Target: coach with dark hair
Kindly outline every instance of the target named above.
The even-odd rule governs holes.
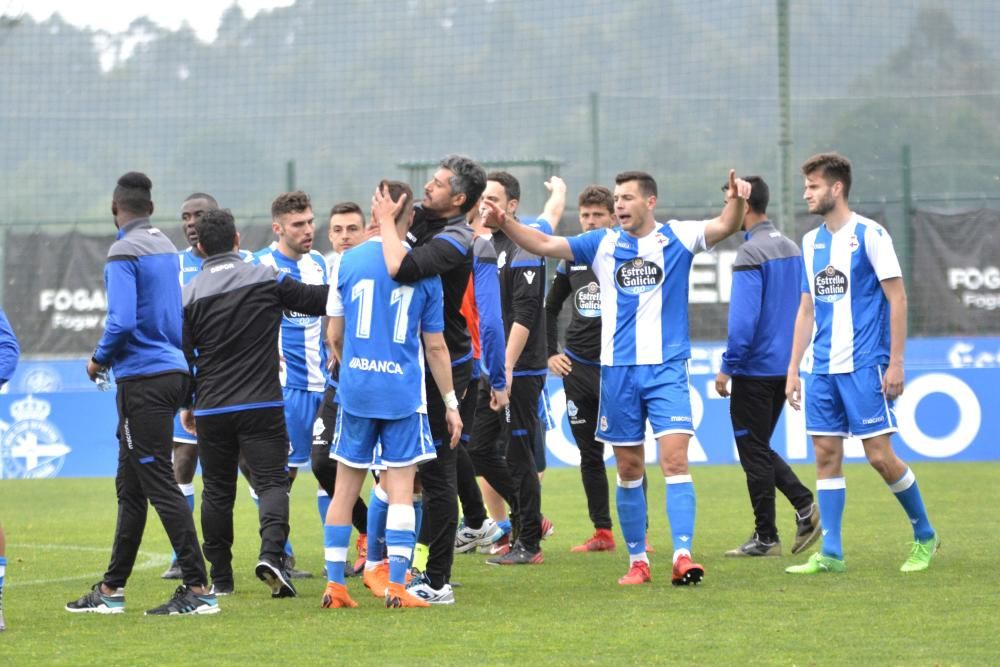
[[[130,171],[119,179],[113,195],[111,210],[119,233],[109,251],[105,272],[108,306],[105,331],[86,369],[93,381],[110,368],[114,371],[117,389],[119,457],[116,478],[118,516],[110,564],[103,580],[84,596],[66,605],[66,611],[111,614],[124,612],[124,587],[133,569],[145,527],[148,501],[157,510],[180,565],[184,582],[168,602],[145,613],[156,615],[211,614],[219,611],[215,595],[206,590],[206,572],[190,510],[174,479],[171,459],[173,418],[184,398],[188,384],[188,366],[181,349],[182,331],[181,290],[177,275],[177,249],[170,240],[149,222],[153,209],[150,179],[144,174]]]
[[[183,288],[183,350],[194,371],[191,401],[193,409],[180,413],[186,429],[197,432],[203,479],[202,524],[205,554],[210,563],[215,590],[233,591],[232,551],[233,535],[232,512],[236,494],[238,459],[241,453],[250,470],[259,501],[261,548],[255,574],[270,587],[273,597],[293,597],[297,594],[286,569],[284,546],[288,535],[288,441],[279,373],[278,339],[283,309],[314,316],[325,315],[329,289],[327,285],[305,285],[266,265],[245,263],[237,253],[239,240],[232,214],[223,209],[206,212],[196,224],[199,251],[205,258],[201,272]]]

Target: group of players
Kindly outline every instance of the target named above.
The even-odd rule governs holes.
[[[455,603],[450,577],[454,552],[484,548],[495,566],[543,563],[541,542],[552,526],[541,514],[540,470],[545,468],[538,407],[547,374],[562,376],[594,534],[573,551],[614,551],[604,445],[613,447],[617,468],[616,511],[630,562],[622,586],[650,582],[644,455],[647,421],[658,446],[673,548],[671,581],[677,586],[701,583],[705,569],[692,558],[696,502],[687,453],[693,426],[688,388],[688,277],[694,253],[707,251],[743,227],[747,234],[735,268],[729,339],[717,390],[733,397],[733,426],[757,523],[752,539],[728,555],[767,556],[781,553],[773,515],[776,485],[796,508],[796,554],[822,536],[822,549],[789,573],[843,572],[840,526],[844,504],[843,437],[859,436],[870,461],[898,498],[914,527],[914,544],[903,571],[925,570],[938,546],[912,472],[894,455],[889,438],[896,428],[891,402],[902,392],[905,298],[899,266],[886,230],[848,208],[852,165],[838,154],[820,154],[803,165],[806,203],[825,222],[805,236],[801,252],[766,220],[767,184],[729,172],[723,210],[714,220],[656,222],[657,182],[647,173],[629,170],[616,176],[614,190],[591,184],[579,195],[580,236],[553,235],[565,205],[566,184],[553,177],[544,213],[533,221],[518,219],[520,185],[509,172],[487,172],[470,158],[452,155],[441,161],[418,202],[407,184],[383,180],[372,197],[370,220],[356,203],[336,204],[329,219],[330,257],[315,250],[316,226],[309,196],[299,192],[281,194],[271,208],[276,242],[253,255],[241,252],[233,218],[205,193],[192,194],[182,205],[182,224],[191,247],[178,255],[184,307],[184,338],[195,391],[177,420],[172,470],[192,509],[194,465],[201,455],[205,488],[202,523],[212,582],[183,570],[191,544],[170,537],[179,554],[164,577],[186,580],[173,601],[154,613],[215,613],[218,595],[232,594],[232,509],[237,455],[260,506],[262,547],[257,573],[277,597],[294,596],[294,555],[287,537],[287,492],[298,468],[310,462],[317,479],[328,582],[323,607],[355,607],[344,581],[354,573],[391,608]],[[277,283],[311,286],[295,292],[288,286],[267,304],[282,309],[274,349],[281,400],[252,399],[246,378],[226,370],[235,362],[231,342],[243,335],[237,295],[277,277]],[[799,410],[803,400],[798,368],[811,344],[812,373],[804,410],[817,457],[817,502],[768,444],[784,400]],[[124,580],[107,578],[67,610],[112,613],[124,608]],[[119,368],[99,346],[89,372],[111,364],[119,378],[119,440],[131,439]],[[287,455],[287,483],[264,464],[257,450],[281,439]],[[255,440],[263,410],[277,413],[285,432],[270,440]],[[570,322],[560,347],[556,318],[567,298],[573,298]],[[546,296],[545,256],[562,259]],[[367,505],[358,497],[369,469],[377,474]],[[352,527],[357,530],[358,562],[347,559]],[[251,415],[223,426],[220,414]],[[218,327],[233,329],[219,340]]]

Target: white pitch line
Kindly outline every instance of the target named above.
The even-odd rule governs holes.
[[[13,549],[55,550],[95,553],[111,553],[108,547],[91,547],[75,545],[49,544],[32,544],[10,543],[7,546],[7,554],[9,559]],[[58,583],[99,578],[103,576],[104,571],[91,573],[84,573],[65,577],[24,581],[12,580],[9,571],[6,577],[5,585],[11,587]],[[170,555],[146,553],[140,550],[137,555],[137,562],[132,571],[138,571],[150,569],[169,564],[171,560]]]

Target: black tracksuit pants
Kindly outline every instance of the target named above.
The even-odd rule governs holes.
[[[322,422],[322,431],[317,434],[314,427],[314,433],[310,456],[312,471],[320,486],[332,500],[334,494],[337,471],[337,461],[330,458],[329,454],[331,444],[333,428],[336,423],[339,404],[335,402],[336,388],[328,385],[325,390],[323,402],[320,409],[318,417]],[[352,512],[352,523],[355,529],[361,534],[367,534],[367,506],[360,496],[355,502]]]
[[[238,462],[241,455],[250,469],[253,485],[259,499],[260,559],[279,567],[284,563],[284,546],[289,532],[288,436],[282,407],[270,407],[197,416],[198,443],[202,469],[203,487],[201,518],[205,555],[210,563],[213,582],[232,583],[233,508],[237,490]]]
[[[116,484],[118,513],[111,559],[103,581],[110,588],[124,587],[133,569],[144,531],[147,515],[147,503],[152,504],[158,514],[177,557],[185,585],[194,586],[207,584],[205,566],[191,512],[174,478],[172,460],[173,438],[173,420],[187,390],[189,376],[179,372],[147,377],[122,380],[118,382],[116,400],[118,416],[117,434],[119,450]]]
[[[454,541],[458,523],[456,452],[449,446],[450,439],[445,418],[445,405],[428,369],[426,393],[428,416],[431,433],[436,449],[436,458],[419,464],[419,477],[422,488],[424,512],[420,535],[420,542],[428,545],[428,560],[425,572],[433,587],[439,589],[450,580],[454,551]],[[452,380],[456,396],[465,397],[470,384],[473,361],[471,360],[452,366]]]
[[[732,380],[730,407],[732,424],[740,461],[745,473],[758,536],[762,541],[774,541],[779,538],[775,522],[775,487],[785,495],[797,511],[807,509],[813,501],[812,492],[803,485],[785,461],[770,447],[770,439],[780,416],[785,399],[785,377],[770,378],[734,376]]]
[[[534,552],[540,549],[541,527],[541,489],[534,454],[534,434],[540,427],[538,419],[538,401],[545,377],[541,375],[514,376],[511,389],[509,408],[503,413],[496,413],[489,408],[489,385],[484,381],[480,381],[480,394],[473,431],[469,444],[469,452],[477,474],[485,478],[508,503],[515,536],[527,550]]]
[[[576,361],[572,364],[570,373],[563,378],[569,423],[581,456],[580,471],[587,501],[590,520],[596,529],[610,529],[612,525],[609,507],[609,493],[607,473],[604,458],[604,443],[595,440],[600,390],[600,367]]]

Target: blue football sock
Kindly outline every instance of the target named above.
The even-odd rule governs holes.
[[[695,523],[696,505],[696,496],[691,476],[687,474],[666,477],[666,512],[671,530],[674,551],[685,548],[689,553],[692,547]]]
[[[2,592],[5,574],[5,570],[7,562],[6,556],[0,556],[0,592]]]
[[[642,556],[646,549],[646,531],[645,527],[646,507],[645,498],[642,491],[642,480],[623,480],[619,478],[617,483],[616,500],[619,523],[630,556]]]
[[[509,518],[501,521],[496,522],[502,531],[505,536],[510,533],[512,526],[510,519]]]
[[[341,584],[345,584],[345,566],[352,525],[324,525],[325,561],[328,581]]]
[[[844,477],[826,479],[818,479],[816,484],[817,492],[817,499],[823,531],[821,551],[824,555],[843,560],[843,551],[841,539],[842,518],[846,499],[846,482]]]
[[[331,501],[331,499],[324,489],[320,488],[317,491],[317,506],[319,515],[321,520],[321,524],[325,524],[327,512]]]
[[[386,521],[385,542],[389,560],[389,580],[394,583],[405,584],[405,577],[410,565],[411,556],[415,543],[415,514],[413,505],[399,504],[393,504],[388,507]]]
[[[894,483],[888,486],[904,509],[913,527],[915,541],[924,541],[933,537],[935,532],[929,521],[915,477],[908,467],[903,476]]]
[[[385,535],[387,515],[389,506],[387,496],[381,488],[376,485],[372,489],[370,496],[368,508],[368,545],[367,562],[380,562],[386,557],[385,542]]]

